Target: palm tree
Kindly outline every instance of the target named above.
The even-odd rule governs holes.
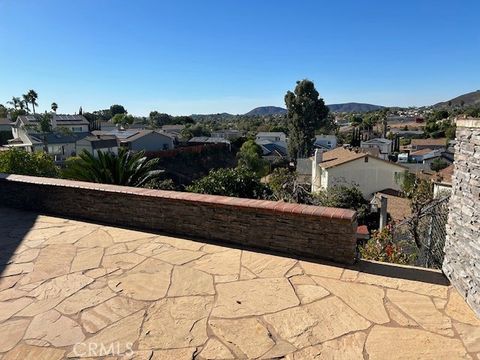
[[[90,182],[140,187],[144,185],[149,181],[157,178],[165,171],[157,169],[159,159],[155,159],[147,160],[143,152],[134,153],[125,148],[119,148],[118,155],[108,152],[98,151],[98,158],[85,150],[76,158],[72,159],[67,165],[63,173],[64,177],[71,179]]]
[[[28,106],[29,102],[30,104],[30,98],[28,94],[24,94],[22,95],[23,99],[21,102],[23,103],[23,106],[28,110],[26,111],[30,111],[30,110]]]
[[[13,105],[14,109],[18,109],[19,107],[19,103],[20,105],[21,99],[18,97],[12,97],[12,100],[11,101],[7,101],[7,103]]]
[[[32,109],[34,114],[35,114],[35,106],[38,106],[38,103],[35,101],[38,99],[38,95],[35,90],[31,89],[32,90],[29,90],[27,94],[29,101],[32,105]]]
[[[53,102],[51,105],[51,107],[52,111],[56,113],[56,112],[58,108],[58,106],[56,102]]]

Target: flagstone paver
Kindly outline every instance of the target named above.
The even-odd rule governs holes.
[[[480,351],[480,322],[461,297],[438,273],[409,268],[407,273],[416,273],[414,277],[396,275],[403,267],[383,265],[381,271],[376,272],[374,263],[363,262],[356,266],[346,268],[330,263],[321,263],[150,233],[0,208],[0,360],[40,359],[51,360],[68,358],[125,359],[314,359],[478,359]],[[432,274],[441,280],[431,282]]]

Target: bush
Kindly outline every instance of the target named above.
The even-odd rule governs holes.
[[[360,253],[362,258],[368,260],[372,260],[399,264],[410,265],[414,263],[416,256],[404,243],[398,242],[393,242],[392,229],[389,225],[380,231],[375,231],[372,235],[371,239],[367,241],[364,245],[359,248]]]
[[[187,187],[187,191],[192,192],[206,194],[258,199],[265,199],[270,196],[270,192],[268,188],[259,181],[255,174],[240,166],[239,168],[229,169],[224,168],[210,171],[208,175],[196,181],[191,185]]]
[[[35,176],[50,177],[59,177],[59,169],[54,163],[53,159],[47,154],[43,152],[38,152],[30,153],[24,150],[12,148],[6,151],[0,151],[0,172],[4,173]]]

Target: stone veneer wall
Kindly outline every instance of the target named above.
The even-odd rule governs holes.
[[[14,175],[0,174],[0,205],[9,206],[61,216],[107,223],[115,225],[160,231],[185,236],[190,236],[262,249],[278,251],[285,253],[330,260],[342,263],[354,263],[356,248],[356,213],[350,210],[247,199],[117,186],[56,179]]]
[[[445,247],[445,257],[443,265],[443,271],[474,310],[480,317],[480,119],[457,119],[457,126],[454,171],[452,189],[452,194],[449,205],[449,214],[447,226],[447,237]]]

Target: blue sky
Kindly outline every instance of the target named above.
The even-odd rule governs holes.
[[[81,106],[88,111],[105,108],[114,103],[123,104],[131,114],[146,115],[152,110],[176,114],[227,112],[243,113],[256,106],[269,105],[284,106],[283,98],[286,91],[293,88],[296,80],[308,78],[314,81],[318,90],[327,103],[355,101],[394,106],[425,105],[448,99],[463,93],[480,89],[480,32],[478,28],[480,0],[464,0],[457,2],[446,0],[333,0],[327,1],[221,0],[162,1],[124,0],[0,0],[0,104],[33,88],[39,93],[39,110],[49,109],[52,100],[59,104],[58,112],[73,113]]]

